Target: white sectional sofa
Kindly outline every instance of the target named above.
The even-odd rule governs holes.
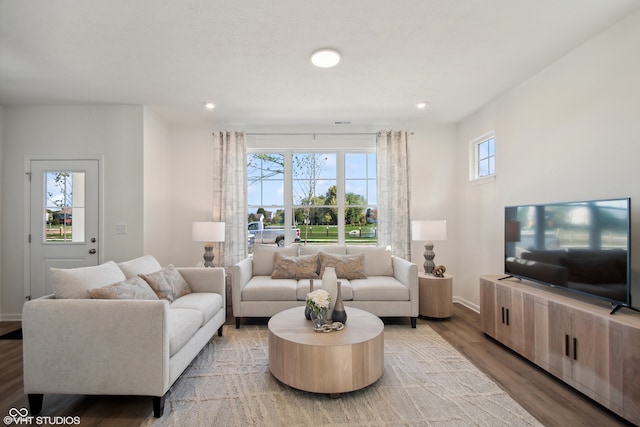
[[[283,310],[302,305],[309,290],[310,277],[315,277],[314,288],[320,287],[323,265],[337,266],[336,271],[342,285],[342,295],[345,306],[359,308],[381,317],[410,317],[411,326],[415,328],[419,309],[417,265],[409,261],[393,256],[387,249],[379,247],[331,245],[296,245],[282,248],[273,246],[256,245],[252,256],[232,266],[232,306],[237,328],[239,328],[243,317],[270,317]],[[314,269],[313,256],[316,263]]]
[[[24,303],[22,324],[23,328],[24,389],[28,396],[32,414],[40,413],[44,394],[138,395],[152,397],[155,417],[163,415],[165,394],[193,359],[217,332],[220,337],[226,317],[225,286],[224,268],[162,268],[155,258],[149,255],[118,264],[110,262],[97,266],[72,269],[50,269],[54,294]]]

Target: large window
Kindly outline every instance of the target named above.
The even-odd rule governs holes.
[[[275,152],[249,152],[248,157],[248,220],[257,243],[263,243],[264,235],[256,230],[268,230],[266,243],[271,243],[273,230],[291,227],[297,229],[295,233],[282,233],[286,240],[282,243],[290,244],[298,238],[302,243],[311,244],[345,243],[352,244],[377,244],[376,156],[374,151],[301,151],[290,150]]]

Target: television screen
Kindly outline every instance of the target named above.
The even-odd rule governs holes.
[[[532,205],[509,206],[505,208],[505,274],[529,280],[608,301],[614,306],[630,306],[630,198]]]

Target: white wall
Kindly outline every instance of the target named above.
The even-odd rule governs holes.
[[[180,266],[194,266],[199,262],[203,262],[204,243],[191,241],[191,224],[195,221],[211,221],[213,208],[213,128],[205,126],[187,127],[177,127],[170,128],[171,152],[171,204],[170,208],[171,222],[171,263]]]
[[[640,169],[637,162],[640,157],[640,118],[638,104],[640,97],[640,55],[640,12],[636,12],[480,110],[461,122],[458,128],[457,154],[459,167],[455,193],[459,206],[459,238],[456,243],[457,265],[454,294],[473,304],[479,304],[478,276],[487,273],[501,273],[503,269],[503,218],[505,205],[622,197],[632,197],[632,235],[640,236]],[[491,184],[471,185],[468,181],[467,161],[469,140],[495,129],[497,148],[497,180]],[[634,285],[634,307],[640,307],[640,247],[635,239],[632,243],[632,281]]]
[[[447,220],[447,241],[434,241],[434,251],[436,255],[433,261],[438,265],[445,265],[448,274],[457,276],[459,268],[456,255],[459,223],[457,213],[457,201],[452,190],[455,186],[457,175],[460,168],[456,154],[456,127],[452,125],[423,125],[411,129],[413,133],[409,140],[410,146],[411,220]],[[418,265],[418,270],[423,272],[424,256],[424,242],[417,241],[412,243],[412,253],[411,260]]]
[[[141,255],[143,247],[143,144],[143,108],[139,106],[37,106],[31,107],[5,106],[3,115],[2,202],[3,209],[2,228],[1,314],[3,319],[19,319],[24,299],[24,248],[26,241],[24,220],[29,216],[24,210],[25,190],[25,177],[24,164],[26,156],[43,155],[103,155],[104,185],[102,213],[104,227],[102,238],[101,260],[123,260]],[[116,234],[116,224],[127,224],[128,234]]]
[[[143,250],[145,254],[153,254],[163,266],[173,262],[172,257],[172,251],[171,230],[172,226],[171,206],[173,206],[171,191],[172,172],[171,167],[171,146],[168,127],[165,122],[145,106],[144,110],[143,161],[144,178],[143,191],[143,207],[144,211],[143,226]]]

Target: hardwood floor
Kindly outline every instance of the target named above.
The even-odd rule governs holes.
[[[480,330],[480,318],[478,314],[460,304],[455,304],[452,318],[441,320],[418,319],[418,324],[428,324],[439,333],[455,348],[511,395],[521,405],[544,425],[569,427],[574,426],[623,426],[632,425],[564,384],[513,352],[484,335]],[[151,398],[142,397],[45,395],[43,415],[54,416],[80,416],[82,426],[138,426],[147,418],[152,416]],[[22,340],[0,340],[0,416],[6,416],[10,408],[27,407],[27,400],[23,393],[22,380]],[[13,330],[16,326],[0,322],[0,334]],[[399,321],[408,323],[407,319],[385,319],[385,323]],[[234,325],[234,318],[229,318],[226,325]]]

